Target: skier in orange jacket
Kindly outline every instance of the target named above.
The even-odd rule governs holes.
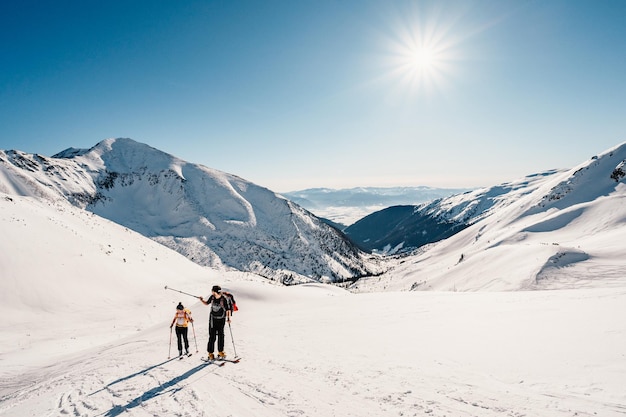
[[[185,354],[189,356],[188,328],[188,324],[189,322],[193,323],[193,319],[191,316],[191,312],[187,309],[179,302],[176,308],[176,312],[169,329],[176,325],[177,346],[179,351],[179,356],[183,356],[183,340],[184,342]]]

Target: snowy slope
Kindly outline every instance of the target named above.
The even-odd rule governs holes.
[[[50,204],[29,198],[0,195],[0,220],[5,239],[0,240],[1,294],[0,312],[5,318],[0,327],[0,416],[187,416],[202,417],[353,416],[532,416],[536,417],[623,416],[626,402],[626,323],[620,319],[626,312],[626,286],[569,290],[521,292],[399,292],[356,294],[320,284],[283,287],[244,273],[222,273],[200,266],[138,234],[66,204]],[[235,292],[239,306],[226,339],[227,354],[243,356],[242,362],[219,367],[199,361],[207,342],[207,308],[191,297],[164,289],[164,284],[204,297],[215,282]],[[195,320],[191,335],[191,358],[171,359],[169,324],[178,300],[191,309]]]
[[[623,174],[623,168],[626,158],[626,142],[597,156],[568,171],[554,172],[528,178],[508,184],[505,193],[480,190],[449,198],[428,206],[434,215],[449,220],[463,220],[473,224],[455,236],[423,248],[414,255],[398,258],[396,267],[381,277],[363,279],[353,286],[355,290],[365,291],[387,289],[399,290],[420,289],[459,290],[508,290],[589,286],[613,284],[621,285],[626,278],[626,246],[622,243],[626,237],[626,180]],[[489,198],[476,198],[477,194]]]
[[[58,355],[79,350],[135,334],[165,317],[162,310],[164,305],[174,306],[174,300],[163,289],[167,283],[174,287],[179,284],[192,282],[199,286],[207,287],[220,276],[216,271],[201,267],[178,254],[130,230],[61,201],[52,203],[31,198],[0,194],[0,222],[2,233],[0,241],[0,312],[6,319],[0,324],[1,356],[4,371],[22,371],[57,360]]]
[[[205,417],[345,416],[350,417],[385,416],[522,416],[545,417],[595,416],[612,417],[624,415],[626,396],[624,392],[626,329],[622,320],[614,320],[625,313],[626,289],[615,291],[599,290],[504,293],[395,293],[350,295],[319,287],[270,287],[250,283],[239,301],[243,309],[236,314],[231,327],[237,352],[243,356],[242,362],[219,367],[202,363],[196,354],[183,360],[168,360],[168,322],[104,346],[70,354],[45,366],[18,375],[10,382],[3,378],[0,416],[158,416],[171,415]],[[191,305],[195,317],[196,341],[202,352],[206,339],[206,313],[201,306]],[[383,312],[371,307],[383,303],[395,306]],[[232,341],[227,335],[227,352],[232,355]]]
[[[40,196],[52,200],[64,198],[76,205],[139,232],[179,252],[198,264],[219,267],[223,266],[253,272],[281,282],[338,281],[381,271],[373,259],[360,252],[342,235],[303,209],[270,191],[235,176],[195,164],[188,163],[151,147],[128,139],[108,139],[87,150],[69,149],[50,158],[14,151],[0,152],[0,191],[16,195]]]

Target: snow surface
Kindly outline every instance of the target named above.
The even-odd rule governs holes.
[[[132,231],[68,204],[44,202],[38,199],[0,194],[0,221],[3,237],[0,241],[0,311],[5,319],[0,326],[0,416],[302,416],[624,416],[626,409],[626,285],[620,280],[610,287],[596,279],[576,290],[498,292],[395,292],[354,294],[322,283],[282,288],[250,274],[219,272],[205,268]],[[226,339],[227,354],[243,356],[242,362],[219,367],[199,361],[207,342],[207,308],[192,297],[163,288],[167,286],[204,297],[215,283],[234,291],[239,306]],[[170,323],[179,300],[191,309],[196,320],[191,335],[192,356],[183,360],[169,359]],[[623,234],[615,235],[613,251],[623,247]]]

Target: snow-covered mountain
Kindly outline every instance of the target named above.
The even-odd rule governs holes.
[[[552,176],[563,171],[553,170],[494,186],[482,188],[435,200],[418,205],[389,207],[371,214],[343,230],[359,247],[369,251],[373,251],[385,254],[394,254],[408,252],[427,244],[447,238],[482,219],[515,202],[523,195],[531,193]]]
[[[441,220],[421,213],[415,206],[392,206],[368,215],[354,224],[344,229],[344,233],[358,246],[363,250],[388,255],[409,252],[424,245],[444,239],[451,236],[466,227],[464,223]]]
[[[529,236],[524,240],[495,240],[513,232],[509,214],[484,225],[483,236],[469,235],[466,240],[437,245],[417,257],[404,257],[391,276],[384,275],[367,281],[405,284],[437,272],[478,284],[515,278],[516,256],[535,265],[556,242],[582,246],[592,257],[593,264],[573,269],[575,280],[551,279],[551,291],[476,292],[396,291],[356,294],[325,284],[277,285],[256,275],[201,266],[138,233],[59,199],[53,200],[0,192],[0,315],[5,318],[0,324],[0,417],[58,416],[111,417],[179,416],[216,417],[336,416],[359,417],[433,416],[490,417],[515,416],[552,417],[591,416],[616,417],[624,415],[626,362],[626,275],[624,271],[624,199],[611,192],[599,201],[570,208],[548,208],[542,222],[534,210],[545,210],[541,197],[524,207]],[[208,310],[195,297],[164,289],[164,285],[205,297],[215,283],[234,291],[240,308],[226,332],[226,354],[243,356],[241,362],[218,367],[198,360],[206,353]],[[176,338],[169,327],[178,301],[193,311],[194,323],[189,335],[193,356],[180,360],[170,357],[176,353]],[[547,189],[548,203],[563,202],[563,188]],[[468,254],[461,273],[450,264],[458,261],[459,252]],[[474,245],[484,245],[481,252],[470,253]],[[432,288],[454,289],[452,282]],[[492,249],[484,242],[492,238]],[[559,258],[552,266],[563,266]]]
[[[498,290],[510,290],[588,285],[590,280],[600,280],[605,283],[623,282],[626,277],[626,247],[623,243],[626,238],[626,142],[568,170],[547,172],[495,187],[477,190],[416,207],[415,212],[443,222],[466,225],[463,230],[451,237],[421,248],[411,255],[398,258],[396,267],[381,277],[361,279],[354,287],[360,290],[374,290],[389,289],[398,290],[421,289],[454,290],[464,291],[485,289]]]
[[[236,176],[185,161],[141,143],[128,139],[106,139],[90,149],[68,149],[50,158],[16,151],[0,151],[0,191],[8,194],[34,196],[52,201],[63,198],[80,207],[138,232],[184,255],[198,264],[217,267],[224,266],[254,273],[285,283],[307,282],[312,280],[334,282],[379,272],[375,261],[358,250],[340,233],[297,205],[265,188],[255,185]]]
[[[369,214],[391,206],[402,205],[413,205],[464,192],[469,189],[453,188],[439,188],[427,186],[417,186],[413,187],[360,187],[344,189],[316,188],[280,193],[284,196],[317,215],[339,225],[343,229]]]

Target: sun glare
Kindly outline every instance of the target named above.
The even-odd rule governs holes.
[[[412,91],[419,90],[423,91],[442,87],[451,69],[448,56],[445,50],[438,49],[436,45],[417,45],[405,44],[403,45],[396,45],[396,52],[392,60],[392,74],[394,78],[399,79],[404,87],[409,87]]]
[[[460,40],[454,33],[455,19],[445,22],[441,17],[447,15],[438,10],[431,13],[415,12],[412,16],[403,16],[396,19],[390,26],[386,44],[389,53],[387,78],[398,84],[403,93],[409,93],[418,94],[435,90],[441,90],[450,79],[455,70],[454,64],[458,54],[456,48]]]
[[[437,57],[433,49],[426,47],[422,47],[415,50],[410,53],[407,64],[410,66],[410,70],[423,74],[432,71],[436,71],[437,61]]]

